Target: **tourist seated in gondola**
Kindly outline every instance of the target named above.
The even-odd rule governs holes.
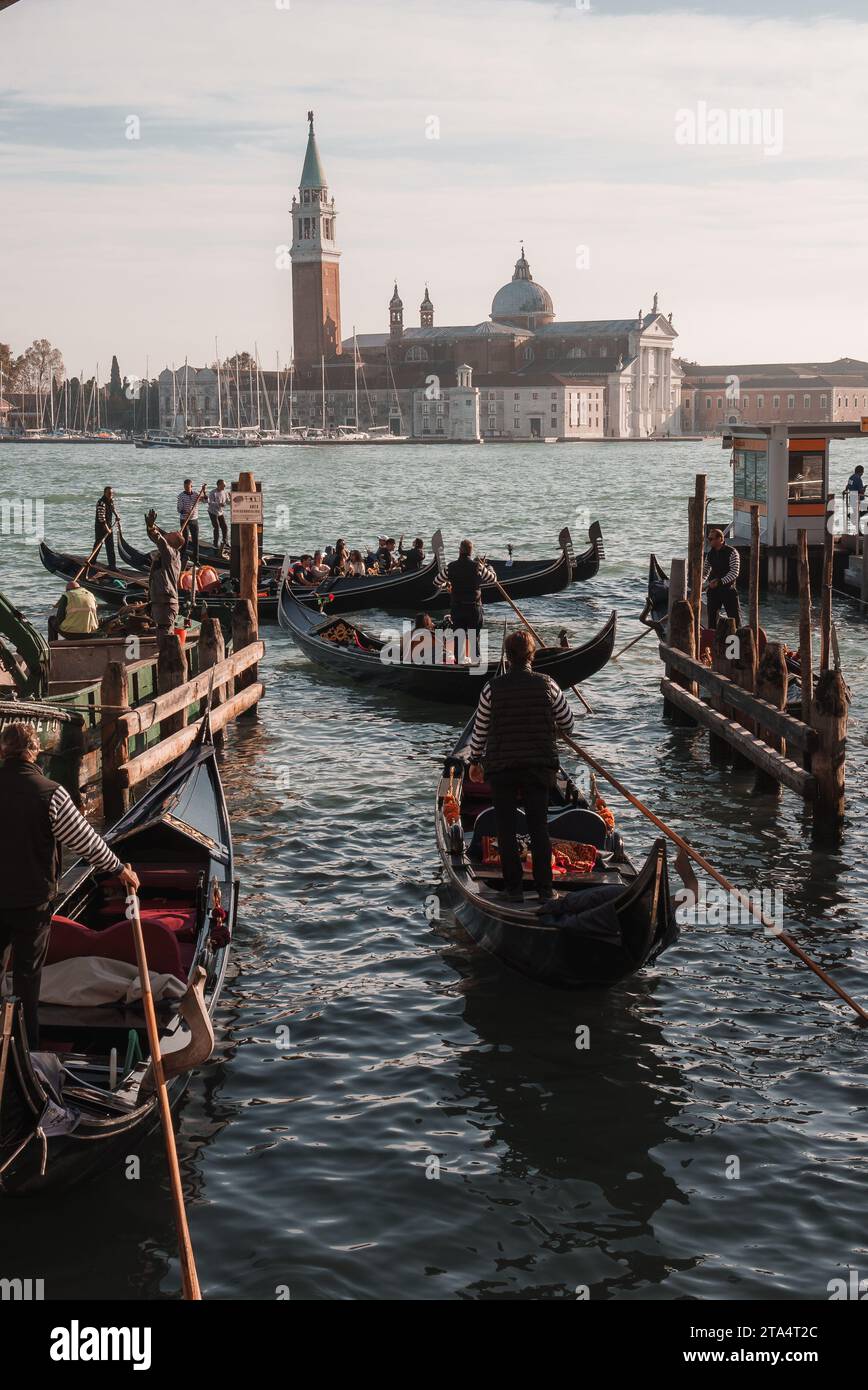
[[[331,555],[327,549],[325,558],[330,567],[330,572],[333,576],[338,577],[346,573],[346,565],[349,557],[347,545],[343,539],[339,538],[334,547],[330,547]]]
[[[434,664],[434,636],[436,625],[430,614],[421,613],[416,615],[412,630],[405,632],[402,645],[402,662],[415,664]]]
[[[547,824],[550,793],[556,780],[559,763],[557,733],[569,734],[573,727],[573,716],[563,692],[550,677],[533,671],[534,641],[525,629],[508,634],[503,647],[508,669],[485,686],[478,704],[470,747],[470,780],[476,782],[488,781],[491,785],[505,896],[511,903],[523,901],[523,873],[517,838],[517,808],[521,799],[531,846],[534,883],[541,900],[553,899],[552,847]]]
[[[425,553],[423,540],[417,536],[409,550],[403,550],[403,536],[401,536],[398,546],[398,554],[402,559],[404,572],[415,572],[425,565]]]
[[[319,578],[315,576],[312,569],[313,557],[306,553],[291,565],[288,572],[288,579],[291,584],[303,588],[314,588],[321,582]]]
[[[349,554],[343,568],[342,573],[348,576],[355,577],[360,577],[366,574],[366,568],[365,561],[361,553],[358,549],[352,549]]]
[[[326,578],[332,573],[329,565],[325,562],[323,550],[316,550],[310,568],[310,572],[318,581]]]

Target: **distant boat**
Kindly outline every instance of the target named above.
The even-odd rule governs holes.
[[[192,440],[185,437],[179,437],[165,432],[154,434],[147,434],[141,438],[134,441],[137,448],[192,448]]]

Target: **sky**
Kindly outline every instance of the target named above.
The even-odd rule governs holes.
[[[868,7],[863,0],[671,0],[243,0],[75,0],[20,0],[0,12],[0,339],[20,352],[34,337],[47,337],[62,350],[69,374],[107,372],[113,352],[128,374],[205,361],[256,345],[264,366],[288,362],[292,342],[291,273],[277,265],[290,238],[289,209],[306,149],[306,110],[315,109],[318,145],[338,212],[343,334],[384,331],[395,278],[410,325],[428,282],[438,324],[484,322],[524,243],[534,279],[550,290],[558,320],[628,317],[650,309],[654,292],[677,330],[679,354],[706,363],[868,358],[866,135],[868,131]]]

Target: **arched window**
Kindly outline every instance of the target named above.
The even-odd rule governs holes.
[[[411,362],[414,361],[428,361],[428,352],[422,346],[411,346],[405,354],[405,361]]]

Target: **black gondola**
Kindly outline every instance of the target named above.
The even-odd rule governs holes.
[[[118,552],[126,564],[136,571],[145,573],[149,570],[152,552],[142,551],[131,545],[120,530],[117,537]],[[199,539],[199,564],[203,566],[208,565],[219,571],[229,571],[232,557],[221,549]],[[273,554],[267,553],[262,556],[262,562],[266,570],[280,571],[284,558],[283,554]]]
[[[678,937],[670,891],[665,840],[656,840],[642,868],[637,869],[626,854],[619,834],[609,831],[603,818],[583,804],[568,776],[561,769],[550,801],[549,830],[562,855],[574,857],[577,846],[594,846],[597,860],[591,872],[566,871],[556,877],[556,887],[565,893],[541,906],[534,895],[525,905],[511,904],[497,893],[502,884],[499,865],[485,860],[485,843],[496,834],[489,788],[466,777],[468,749],[473,725],[472,719],[456,743],[438,784],[435,814],[437,838],[445,884],[456,918],[473,940],[514,970],[541,983],[560,988],[613,985],[652,961]]]
[[[60,576],[67,580],[77,578],[82,586],[94,594],[101,603],[117,607],[129,602],[140,602],[148,598],[148,580],[146,576],[134,572],[108,568],[97,563],[89,563],[84,573],[80,573],[87,558],[56,551],[43,540],[39,544],[39,554],[42,564],[49,572]]]
[[[357,680],[429,699],[449,701],[467,705],[477,701],[484,685],[497,671],[497,662],[488,663],[480,668],[440,661],[434,664],[415,664],[398,659],[384,660],[385,640],[374,637],[340,617],[333,617],[330,612],[319,614],[300,604],[288,586],[284,586],[279,600],[278,617],[281,625],[310,659],[334,673]],[[614,611],[599,633],[581,646],[544,648],[535,654],[535,669],[551,676],[563,689],[587,679],[601,669],[611,657],[615,641],[616,615]],[[404,635],[390,644],[387,655],[399,658]]]
[[[139,873],[142,926],[151,973],[173,976],[188,988],[183,997],[156,1005],[171,1105],[177,1104],[189,1078],[189,1067],[205,1060],[213,1046],[212,1020],[226,971],[238,900],[229,822],[207,717],[198,739],[149,792],[105,834],[109,844]],[[150,1082],[147,1034],[141,1004],[40,1004],[41,1051],[29,1051],[20,1005],[3,1005],[0,1050],[0,1193],[32,1194],[67,1185],[121,1162],[160,1122],[158,1103]],[[47,965],[94,957],[135,964],[135,951],[122,886],[79,862],[66,873],[53,920]]]

